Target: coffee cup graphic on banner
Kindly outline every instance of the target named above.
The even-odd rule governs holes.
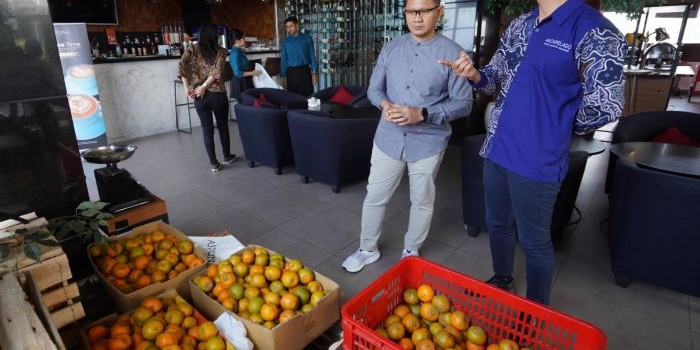
[[[94,96],[98,96],[98,86],[94,66],[90,64],[78,64],[69,67],[64,78],[67,92],[68,95],[77,95],[81,94]]]
[[[99,101],[93,96],[82,94],[68,96],[68,99],[77,140],[88,140],[99,136],[105,133],[102,111]]]

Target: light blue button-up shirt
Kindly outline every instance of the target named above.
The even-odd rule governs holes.
[[[418,42],[408,33],[386,44],[381,51],[371,77],[367,95],[372,104],[378,107],[384,98],[395,104],[427,109],[428,117],[421,123],[403,126],[381,119],[376,131],[374,143],[381,151],[392,158],[400,159],[403,152],[404,160],[411,161],[425,159],[446,149],[451,130],[449,122],[467,116],[471,110],[473,98],[472,89],[468,81],[454,74],[452,70],[437,63],[439,59],[456,60],[463,49],[453,41],[439,34],[428,40]]]

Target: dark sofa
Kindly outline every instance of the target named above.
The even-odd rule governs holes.
[[[619,159],[615,171],[608,225],[611,267],[617,285],[627,287],[633,278],[695,296],[700,298],[700,255],[697,251],[700,246],[700,218],[697,207],[700,196],[700,178],[678,175],[641,167],[626,159]]]
[[[302,176],[302,182],[307,183],[310,178],[330,185],[334,193],[340,192],[340,186],[353,181],[366,180],[369,173],[371,152],[374,135],[379,120],[373,118],[339,119],[333,118],[325,112],[293,110],[288,113],[289,129],[297,173]]]

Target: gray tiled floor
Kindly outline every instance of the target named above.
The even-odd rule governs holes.
[[[365,192],[364,183],[345,186],[339,194],[332,193],[329,186],[315,182],[303,185],[292,167],[285,168],[282,175],[277,176],[269,166],[250,168],[241,159],[217,173],[210,172],[201,139],[201,131],[198,127],[192,135],[173,132],[132,141],[139,147],[133,157],[118,165],[127,169],[151,191],[166,200],[171,224],[189,235],[203,235],[226,229],[245,244],[258,244],[300,259],[318,271],[339,283],[343,291],[341,303],[347,301],[399,259],[410,206],[405,178],[388,207],[381,245],[382,259],[356,274],[345,273],[340,267],[342,260],[358,247],[361,205]],[[608,338],[608,349],[677,349],[700,350],[700,299],[636,281],[625,289],[615,286],[610,270],[607,239],[601,228],[607,216],[608,200],[603,191],[608,156],[607,152],[589,158],[577,201],[582,214],[582,221],[568,227],[562,237],[555,242],[557,267],[552,297],[552,307],[592,323],[603,329]],[[434,218],[429,236],[421,251],[422,256],[479,279],[489,278],[491,274],[487,234],[468,238],[462,225],[461,210],[461,191],[458,148],[449,146],[437,180],[438,190]],[[516,290],[525,291],[523,259],[519,253],[516,275]],[[233,136],[233,151],[242,157],[243,153],[236,125],[233,121],[229,126]],[[92,171],[96,166],[84,163],[92,198],[97,198]],[[678,111],[680,99],[672,98],[672,103]]]

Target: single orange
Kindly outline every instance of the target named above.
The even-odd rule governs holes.
[[[141,270],[140,270],[135,269],[131,270],[126,278],[126,281],[130,284],[135,284],[138,279],[143,275],[143,271]]]
[[[120,321],[111,326],[110,331],[111,338],[112,337],[116,336],[114,335],[125,334],[131,334],[132,330],[130,323],[127,321]]]
[[[90,327],[88,331],[88,339],[90,343],[91,344],[95,344],[98,340],[102,339],[106,339],[109,335],[110,332],[108,328],[103,325],[95,325],[91,327]]]
[[[131,271],[131,269],[128,264],[124,263],[117,263],[112,270],[112,274],[118,278],[126,278],[129,274]]]
[[[226,345],[222,339],[218,337],[215,336],[210,338],[206,341],[205,350],[224,350],[226,349]]]
[[[133,340],[129,334],[118,334],[112,336],[109,341],[109,350],[126,350],[132,348]]]
[[[152,277],[148,275],[141,275],[136,281],[134,284],[137,289],[146,287],[152,284]]]
[[[198,330],[198,339],[201,341],[206,341],[213,337],[217,335],[218,331],[216,327],[213,322],[209,321],[206,321],[199,325]]]
[[[141,255],[133,259],[132,263],[134,268],[137,269],[144,270],[147,266],[151,259],[150,257],[145,255]]]
[[[165,323],[154,317],[145,322],[141,329],[142,336],[145,340],[154,341],[158,335],[164,331],[165,327]]]
[[[154,314],[153,310],[147,307],[141,306],[135,310],[132,315],[133,319],[135,325],[139,326],[143,326],[146,321],[151,318]]]
[[[405,315],[410,314],[411,314],[411,311],[409,307],[405,304],[401,304],[397,306],[396,306],[393,311],[393,314],[399,317],[399,318],[403,318]]]
[[[186,240],[180,240],[177,245],[178,249],[181,254],[189,254],[193,252],[194,250],[194,245],[192,241]]]
[[[401,338],[398,343],[403,349],[408,350],[413,350],[414,348],[414,344],[411,339],[407,338]]]
[[[421,284],[417,289],[417,294],[419,299],[423,302],[431,302],[435,294],[434,290],[431,286],[426,284]]]
[[[177,334],[172,332],[164,332],[157,335],[155,341],[155,345],[161,349],[169,345],[177,345],[179,341],[179,338]]]
[[[151,296],[147,297],[142,301],[140,305],[144,307],[150,308],[153,312],[155,314],[156,314],[162,310],[164,306],[162,301],[158,298],[154,296]]]

